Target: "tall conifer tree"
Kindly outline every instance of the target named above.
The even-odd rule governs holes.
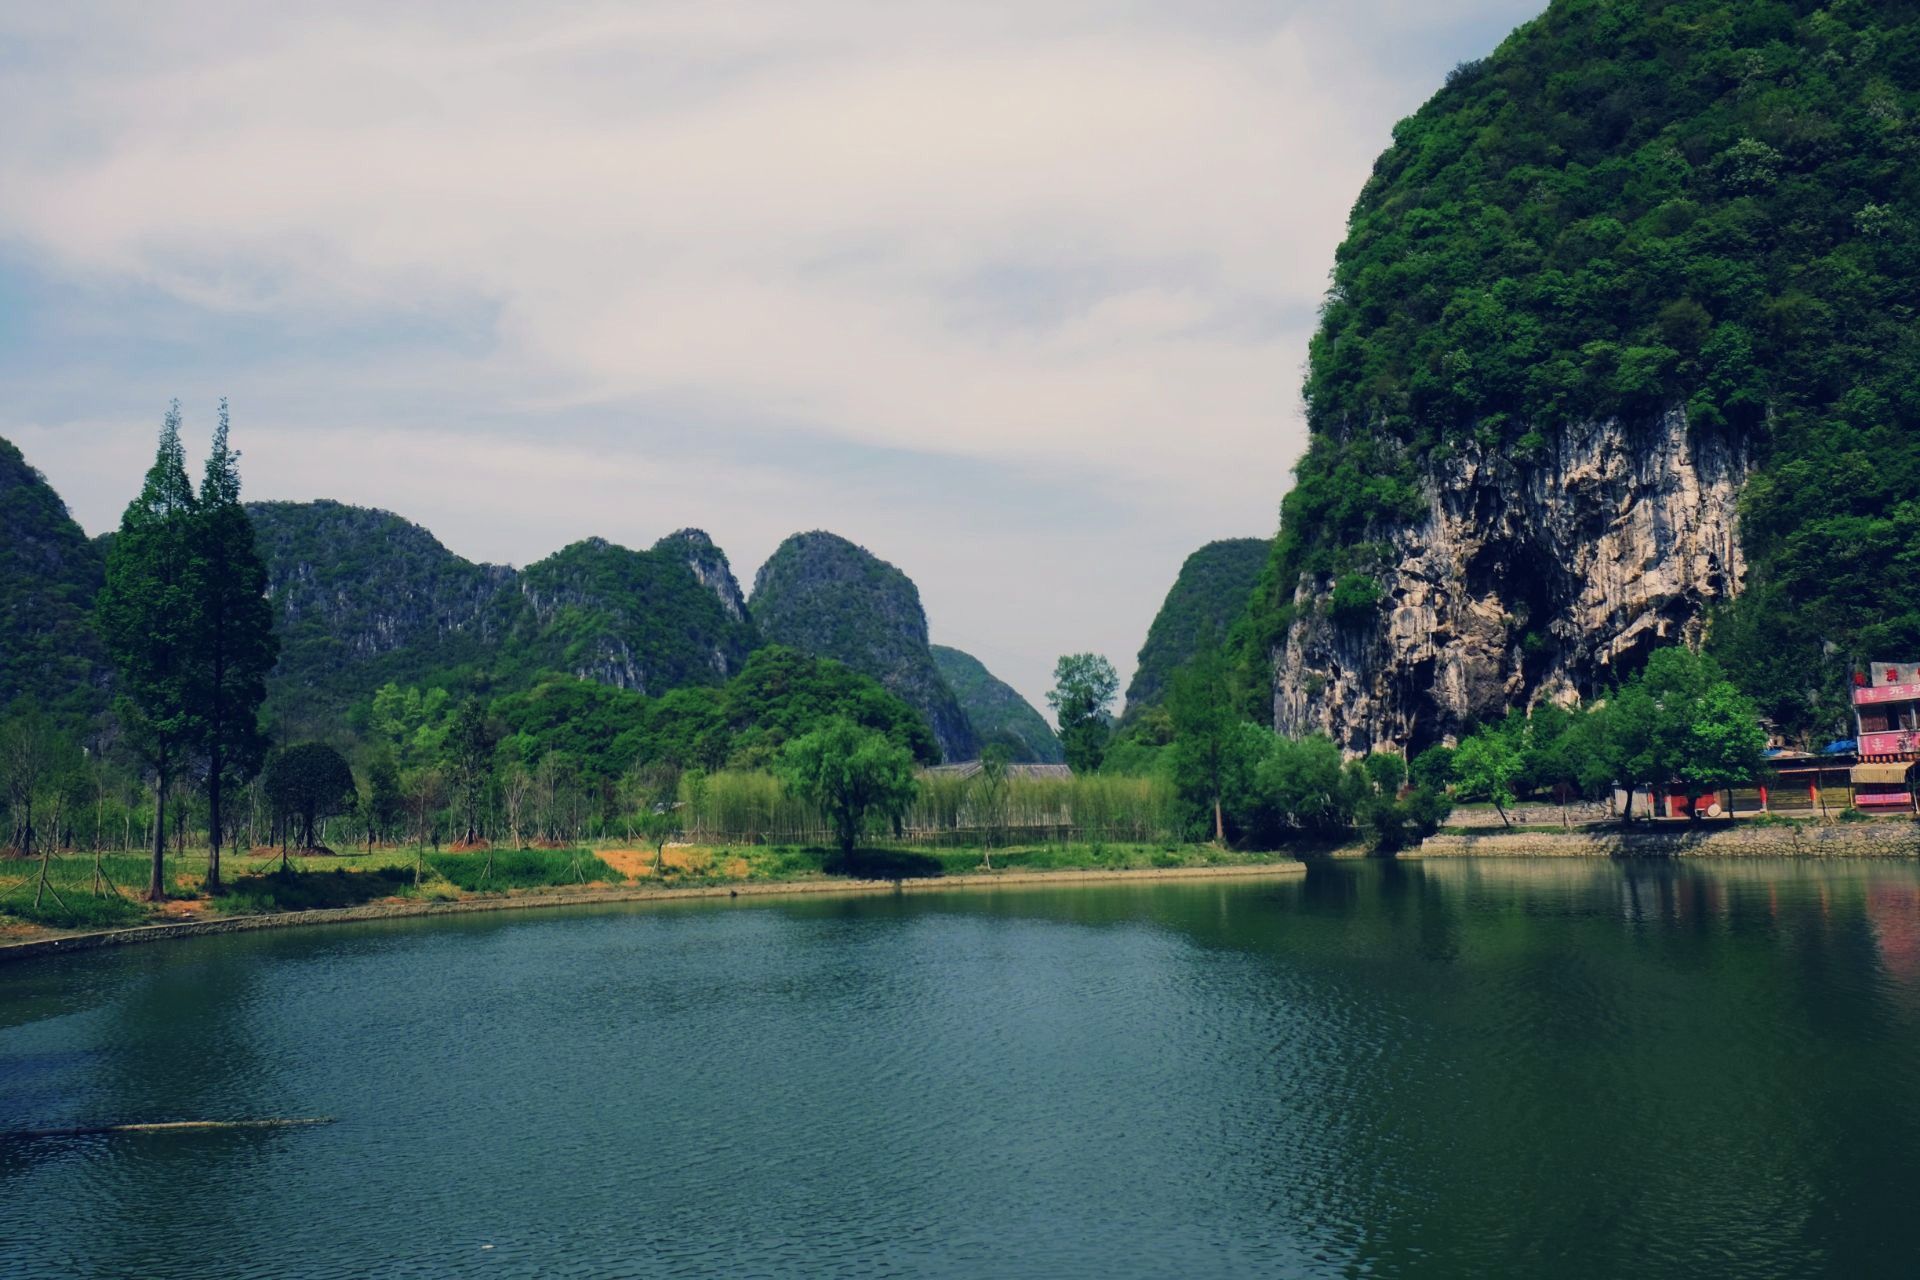
[[[196,499],[185,468],[179,432],[179,403],[174,401],[165,416],[155,460],[139,494],[127,508],[107,559],[104,585],[96,604],[96,623],[120,678],[115,708],[131,742],[152,772],[156,804],[148,900],[163,900],[167,795],[189,753],[203,740],[196,704],[194,654],[203,628],[195,532]]]
[[[223,840],[223,788],[228,780],[243,783],[259,769],[266,745],[258,723],[267,677],[278,656],[278,642],[273,633],[265,565],[257,551],[252,523],[240,502],[239,454],[229,447],[229,409],[223,397],[194,520],[195,561],[201,577],[198,591],[200,629],[195,647],[193,700],[197,706],[209,804],[209,864],[206,887],[211,894],[220,890],[220,858]]]

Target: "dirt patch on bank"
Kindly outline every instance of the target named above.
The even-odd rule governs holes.
[[[593,851],[602,861],[629,880],[641,878],[650,875],[654,854],[649,850],[623,849],[603,849]]]
[[[594,854],[629,880],[653,878],[656,855],[652,849],[596,849]],[[697,846],[683,845],[667,845],[660,860],[667,871],[707,873],[713,869],[714,859],[712,850]],[[743,859],[734,859],[727,864],[727,873],[743,879],[747,873],[747,865]]]

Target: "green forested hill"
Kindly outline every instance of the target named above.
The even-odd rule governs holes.
[[[1809,716],[1808,688],[1835,689],[1850,661],[1920,646],[1920,145],[1920,6],[1907,0],[1558,0],[1483,61],[1461,66],[1421,112],[1400,123],[1355,206],[1311,353],[1306,389],[1313,443],[1298,467],[1258,608],[1242,632],[1256,667],[1287,624],[1302,573],[1341,583],[1349,603],[1364,606],[1383,531],[1419,517],[1421,473],[1469,440],[1525,463],[1549,453],[1562,424],[1605,417],[1645,418],[1679,406],[1694,428],[1744,436],[1759,470],[1742,499],[1741,535],[1749,566],[1746,595],[1713,626],[1710,643],[1782,723]]]
[[[424,529],[390,513],[324,502],[250,504],[282,640],[282,658],[270,683],[269,713],[286,728],[324,728],[380,685],[452,681],[481,689],[517,688],[546,672],[564,673],[656,695],[684,685],[721,684],[737,671],[757,642],[722,553],[697,530],[674,534],[649,551],[634,551],[597,539],[578,543],[521,571],[471,563],[447,550]]]
[[[1125,720],[1162,701],[1174,671],[1192,658],[1209,629],[1220,643],[1245,609],[1268,556],[1270,544],[1266,539],[1243,538],[1214,541],[1188,556],[1151,625],[1126,692]]]
[[[723,554],[699,531],[684,531],[641,553],[597,539],[580,542],[526,568],[519,584],[538,624],[517,660],[623,688],[656,694],[684,685],[719,684],[737,670],[757,644]],[[695,575],[694,563],[717,566],[718,591]]]
[[[813,655],[835,659],[855,671],[870,676],[927,718],[947,760],[966,760],[977,750],[978,740],[956,698],[936,667],[929,647],[927,622],[915,584],[899,569],[835,534],[818,531],[788,537],[757,573],[751,604],[752,617],[766,640]]]
[[[491,666],[503,643],[526,635],[529,620],[510,568],[474,564],[452,553],[423,528],[390,513],[328,501],[249,503],[259,551],[266,565],[282,652],[269,684],[269,715],[290,731],[319,732],[384,682],[417,683],[459,667],[478,672]]]
[[[0,439],[0,710],[22,696],[31,696],[62,716],[84,716],[105,705],[105,676],[102,654],[87,617],[104,575],[101,553],[72,519],[63,501],[11,443]]]
[[[1065,761],[1064,749],[1046,719],[1013,688],[997,678],[979,660],[960,650],[932,644],[931,652],[939,673],[953,691],[982,746],[998,743],[1008,748],[1012,762],[1057,764]]]

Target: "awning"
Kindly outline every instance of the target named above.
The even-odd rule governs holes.
[[[1851,771],[1851,779],[1854,784],[1906,784],[1912,762],[1874,763],[1855,765]]]

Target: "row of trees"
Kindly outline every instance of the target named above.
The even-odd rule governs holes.
[[[1455,799],[1492,801],[1503,818],[1521,795],[1551,795],[1560,801],[1607,796],[1616,784],[1670,787],[1693,794],[1753,783],[1763,777],[1766,736],[1757,706],[1736,687],[1713,657],[1680,646],[1657,650],[1640,673],[1581,709],[1543,703],[1529,712],[1517,710],[1467,736],[1457,748],[1433,747],[1410,761],[1382,752],[1346,763],[1332,742],[1323,738],[1288,740],[1245,718],[1236,693],[1232,660],[1207,636],[1192,659],[1174,673],[1165,705],[1140,717],[1103,753],[1108,771],[1153,771],[1170,777],[1187,811],[1187,828],[1194,837],[1271,846],[1297,836],[1361,831],[1376,848],[1395,849],[1437,829]]]
[[[1456,751],[1435,750],[1415,760],[1415,770],[1438,782],[1451,783],[1464,798],[1491,800],[1502,817],[1520,794],[1548,794],[1560,799],[1604,796],[1617,782],[1630,788],[1623,820],[1632,818],[1632,785],[1644,783],[1697,794],[1725,786],[1749,785],[1763,777],[1766,736],[1755,704],[1734,686],[1713,657],[1676,646],[1654,652],[1644,670],[1612,693],[1580,710],[1544,703],[1529,715],[1518,711],[1464,739]]]
[[[157,455],[139,495],[129,505],[108,551],[104,586],[96,606],[96,623],[117,675],[116,715],[127,743],[151,773],[155,807],[149,900],[162,899],[167,797],[177,777],[191,771],[205,788],[210,814],[209,891],[219,890],[223,800],[228,786],[254,776],[266,747],[258,718],[267,676],[279,654],[266,589],[266,569],[255,548],[252,525],[240,501],[238,455],[229,446],[229,410],[223,399],[202,483],[196,493],[185,466],[178,401],[170,407],[162,428]]]

